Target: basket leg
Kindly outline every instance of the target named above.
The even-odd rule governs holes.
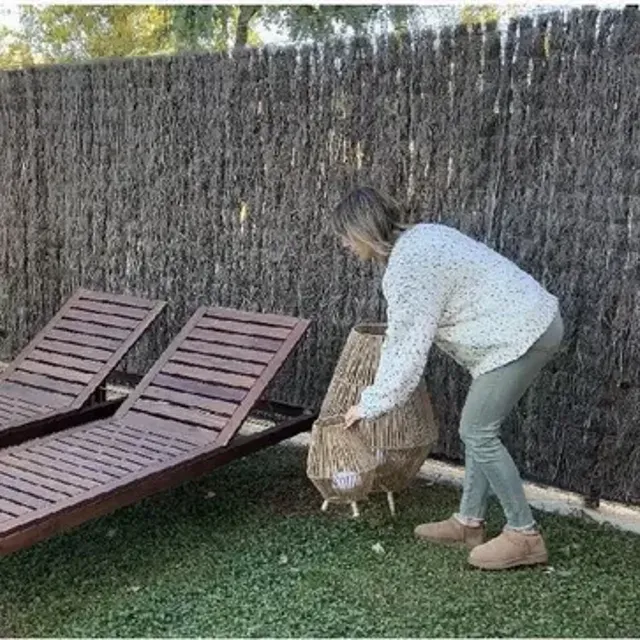
[[[322,504],[321,509],[324,513],[325,512],[327,511],[329,506],[329,502],[328,500],[324,500],[323,504]]]
[[[394,499],[393,492],[387,492],[387,499],[390,511],[392,516],[395,516],[396,514],[395,502]]]
[[[351,502],[352,512],[354,518],[358,518],[360,514],[359,511],[358,506],[356,502]]]

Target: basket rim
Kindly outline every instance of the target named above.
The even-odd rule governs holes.
[[[345,413],[338,413],[340,414],[335,414],[319,416],[315,421],[313,426],[320,429],[335,428],[339,427],[344,429],[345,425]]]
[[[362,323],[359,323],[354,326],[352,330],[355,333],[361,336],[372,337],[384,337],[387,327],[387,323],[366,322]]]

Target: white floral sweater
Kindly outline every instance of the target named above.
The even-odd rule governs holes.
[[[438,224],[419,224],[402,233],[392,250],[383,279],[383,292],[387,302],[387,328],[379,365],[373,385],[363,390],[359,405],[364,419],[374,419],[403,404],[416,388],[424,371],[432,342],[469,371],[474,378],[515,360],[522,356],[547,329],[559,311],[558,300],[515,264],[486,246],[452,228]]]

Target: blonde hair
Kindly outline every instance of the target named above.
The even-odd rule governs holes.
[[[331,221],[333,231],[338,235],[368,246],[376,258],[382,261],[387,260],[400,233],[410,226],[402,223],[402,209],[392,198],[371,187],[360,187],[353,190],[335,207]]]

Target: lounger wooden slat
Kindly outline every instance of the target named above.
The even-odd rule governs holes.
[[[0,477],[0,498],[7,502],[8,502],[34,510],[45,508],[56,501],[47,499],[43,497],[38,497],[30,493],[16,489],[10,485],[4,484]]]
[[[65,355],[58,353],[43,350],[40,348],[33,350],[29,361],[40,363],[51,366],[62,367],[66,370],[83,372],[93,374],[97,373],[104,364],[104,362],[78,357]]]
[[[0,375],[0,448],[46,433],[49,425],[62,425],[57,418],[77,411],[86,406],[116,367],[164,308],[165,302],[80,289],[65,303],[59,311]]]
[[[188,365],[198,366],[203,368],[257,377],[262,371],[262,366],[258,364],[234,360],[220,357],[201,355],[180,349],[172,358],[170,362],[190,366]]]
[[[119,294],[115,297],[108,293],[90,290],[83,290],[79,299],[82,302],[89,302],[108,303],[126,309],[142,309],[147,312],[153,310],[156,304],[156,301],[124,294]],[[74,306],[76,302],[72,302],[69,306]]]
[[[251,388],[255,382],[256,378],[251,376],[230,373],[214,369],[202,367],[178,364],[169,362],[164,369],[165,374],[171,375],[192,380],[215,383],[225,386],[247,389]]]
[[[297,326],[299,320],[293,317],[280,315],[254,312],[249,312],[233,309],[216,307],[205,310],[205,318],[216,318],[255,324],[293,329]]]
[[[244,392],[240,390],[234,390],[235,397],[229,398],[222,393],[224,389],[214,386],[209,395],[198,395],[197,390],[194,392],[186,392],[169,388],[160,387],[151,385],[145,391],[141,398],[170,402],[177,406],[190,407],[201,409],[226,416],[231,415],[235,410],[237,406],[237,401],[241,400],[244,396]]]
[[[237,322],[215,318],[210,318],[205,316],[200,323],[200,327],[204,329],[210,329],[230,333],[281,340],[286,339],[290,331],[288,328],[283,328],[245,322]]]
[[[75,302],[70,309],[94,313],[100,313],[112,316],[116,316],[124,318],[132,318],[136,320],[143,320],[147,313],[147,309],[108,303],[99,302],[85,299]]]
[[[38,413],[39,407],[15,398],[10,398],[0,395],[0,412],[9,416],[18,415],[29,417]]]
[[[89,456],[84,452],[56,441],[47,441],[42,444],[41,448],[37,449],[38,453],[49,456],[54,460],[58,460],[71,465],[81,470],[97,471],[110,480],[119,478],[127,475],[128,468],[123,469],[116,465],[111,464],[109,460],[106,460]]]
[[[61,361],[58,365],[45,363],[38,360],[33,355],[21,364],[20,371],[47,377],[64,382],[68,382],[81,387],[89,382],[93,375],[68,366],[64,366]]]
[[[23,505],[18,504],[12,501],[4,499],[0,496],[0,514],[2,514],[4,520],[8,520],[12,517],[15,518],[21,515],[30,513],[32,509]]]
[[[138,463],[145,464],[166,459],[169,455],[156,450],[152,450],[147,447],[138,446],[136,442],[128,442],[116,437],[116,434],[110,433],[105,434],[94,430],[93,432],[80,434],[74,434],[69,437],[77,438],[79,442],[89,444],[94,447],[97,447],[115,457],[122,457],[126,460]]]
[[[54,490],[40,483],[35,483],[25,479],[13,469],[9,469],[5,467],[0,474],[0,487],[6,486],[19,492],[31,496],[37,496],[45,500],[54,501],[70,496],[67,493]]]
[[[31,361],[27,360],[21,364],[20,368],[12,373],[9,382],[16,383],[35,389],[42,389],[48,392],[69,397],[71,402],[84,390],[85,385],[77,383],[68,382],[45,375],[34,373],[27,369]]]
[[[155,438],[150,437],[143,443],[139,442],[141,432],[137,429],[128,428],[121,423],[119,429],[113,429],[109,424],[97,424],[92,434],[98,437],[103,437],[128,451],[131,450],[138,450],[142,453],[153,459],[163,459],[168,453],[170,457],[177,452],[185,450],[183,446],[176,446],[176,444],[164,438],[159,437]]]
[[[126,339],[128,332],[126,329],[122,329],[95,323],[83,322],[67,317],[59,322],[58,327],[63,330],[77,334],[103,337],[110,340],[119,341]]]
[[[24,408],[26,410],[39,410],[40,406],[32,402],[18,398],[14,396],[7,395],[7,391],[3,385],[0,391],[0,402],[9,407],[15,408],[18,407]]]
[[[175,420],[196,426],[200,425],[216,431],[220,431],[225,426],[227,417],[221,413],[216,415],[196,407],[187,407],[142,398],[136,404],[137,409],[149,415]],[[228,415],[232,414],[232,410],[228,410]]]
[[[0,420],[3,420],[7,421],[12,420],[17,418],[15,417],[24,418],[29,418],[35,414],[31,411],[28,411],[19,407],[11,408],[4,407],[0,403]]]
[[[207,397],[237,402],[244,398],[246,392],[241,389],[220,386],[209,383],[172,376],[163,374],[159,374],[150,388],[165,388],[200,395]]]
[[[22,469],[44,478],[61,482],[70,487],[70,495],[85,491],[98,484],[98,482],[70,472],[47,463],[47,459],[35,460],[23,451],[22,452],[4,456],[3,461],[8,467]]]
[[[257,337],[241,334],[235,334],[212,330],[211,329],[199,328],[193,332],[192,337],[209,343],[233,346],[259,352],[273,353],[277,351],[280,343],[276,340]]]
[[[93,362],[104,363],[108,361],[112,354],[108,349],[104,349],[92,347],[83,347],[74,343],[62,342],[50,339],[45,339],[38,345],[38,351],[52,355],[52,357],[57,357],[61,355],[68,355],[71,349],[75,358]]]
[[[243,387],[233,387],[238,396],[231,402],[220,392],[229,387],[216,380],[191,380],[194,370],[206,372],[217,371],[219,367],[246,364],[246,360],[234,360],[233,355],[204,352],[183,368],[176,368],[175,356],[187,342],[194,344],[193,337],[210,318],[220,317],[237,325],[247,322],[258,323],[256,314],[235,314],[233,310],[200,308],[110,419],[87,423],[10,448],[0,455],[0,491],[5,474],[15,477],[13,491],[29,489],[23,506],[29,510],[18,513],[0,512],[0,553],[10,553],[55,533],[204,473],[236,457],[280,441],[310,427],[316,416],[304,410],[295,410],[261,434],[247,438],[240,436],[238,431],[309,326],[309,321],[269,315],[263,324],[287,329],[280,336],[269,361],[257,365],[250,376],[226,373],[225,382],[237,384],[239,377]],[[169,378],[197,385],[188,391],[161,386],[158,382]]]
[[[7,394],[12,394],[15,399],[24,402],[29,402],[34,404],[40,402],[41,413],[45,414],[57,409],[61,410],[70,406],[73,401],[73,396],[52,392],[41,388],[37,388],[20,384],[11,380],[7,380],[0,382],[0,388]],[[4,437],[8,431],[12,429],[12,425],[10,422],[0,426],[0,442],[3,446],[7,446]]]
[[[76,346],[80,347],[87,346],[105,350],[111,354],[114,350],[118,348],[118,340],[98,336],[72,332],[59,329],[54,329],[49,333],[49,337],[54,340],[67,344],[75,348]]]
[[[83,464],[79,465],[74,461],[70,461],[45,447],[37,448],[22,449],[14,453],[13,457],[18,457],[22,460],[26,460],[35,465],[44,473],[50,470],[57,473],[62,473],[71,481],[75,481],[79,486],[91,482],[90,488],[103,484],[111,479],[108,474],[104,474],[98,470],[87,467]]]
[[[239,363],[245,362],[261,364],[266,364],[272,359],[272,353],[268,352],[259,352],[254,350],[225,346],[218,344],[189,339],[185,341],[180,351],[199,354],[211,354],[232,360]]]
[[[35,473],[19,465],[7,465],[7,468],[13,476],[31,484],[36,486],[40,485],[44,487],[52,490],[62,495],[70,496],[78,494],[82,490],[75,486],[58,480],[50,475],[43,475],[40,473]]]
[[[138,433],[138,438],[149,438],[149,442],[162,442],[170,446],[177,452],[185,452],[195,445],[207,444],[215,438],[216,431],[208,429],[203,429],[184,422],[132,410],[120,418],[117,424],[118,427],[128,427],[130,433],[135,429]],[[147,441],[143,439],[142,444]]]
[[[66,316],[68,319],[85,323],[94,324],[109,328],[113,328],[129,330],[133,329],[138,325],[138,320],[110,314],[80,310],[75,307],[70,309]]]

